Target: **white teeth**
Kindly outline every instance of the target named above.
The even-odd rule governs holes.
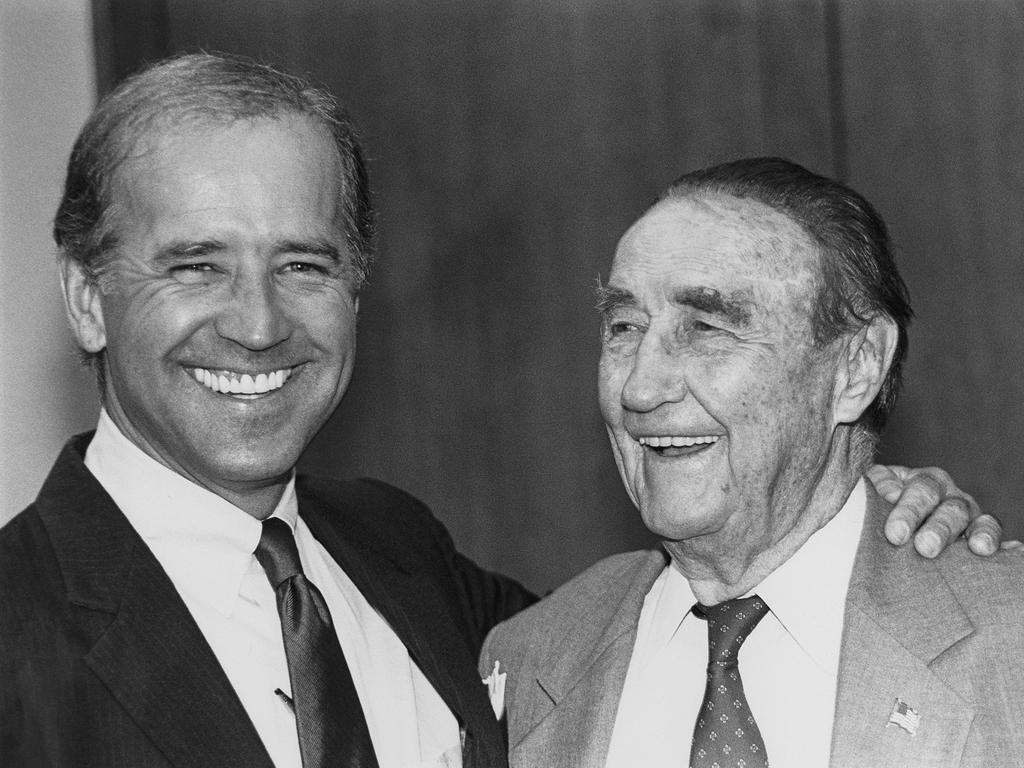
[[[708,435],[691,437],[675,435],[671,436],[641,436],[636,439],[641,445],[645,445],[656,448],[667,447],[690,447],[703,444],[711,444],[717,442],[720,436],[715,435]]]
[[[193,368],[191,373],[195,380],[215,392],[248,395],[255,395],[264,394],[281,388],[291,375],[293,369],[283,369],[255,374],[240,374],[229,371],[215,372],[202,368]]]

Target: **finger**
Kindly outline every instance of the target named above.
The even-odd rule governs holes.
[[[944,470],[938,467],[927,467],[911,471],[912,476],[919,477],[928,477],[937,482],[941,491],[941,498],[946,499],[960,498],[965,502],[969,521],[977,518],[981,513],[981,509],[972,495],[957,487],[951,476]]]
[[[1001,542],[1000,549],[1004,550],[1019,551],[1024,551],[1024,542],[1016,540],[1009,540]]]
[[[887,520],[885,528],[887,539],[898,546],[908,542],[913,531],[917,530],[922,520],[937,506],[943,495],[938,482],[928,475],[914,475],[908,478],[896,503]],[[963,530],[966,525],[965,521],[959,530]]]
[[[944,500],[924,522],[915,536],[914,542],[916,550],[925,557],[932,558],[936,556],[953,542],[967,527],[970,520],[969,508],[965,500],[959,497],[952,497]],[[991,535],[992,527],[982,528],[983,534]]]
[[[885,535],[889,542],[897,546],[901,546],[907,543],[917,523],[914,514],[903,507],[896,507],[889,514],[884,527]]]
[[[971,551],[979,555],[990,555],[997,551],[999,542],[1002,536],[1002,526],[995,516],[988,514],[982,514],[971,521],[966,533]]]
[[[897,470],[905,468],[880,465],[875,464],[865,473],[874,486],[876,491],[882,498],[891,503],[895,503],[903,490],[903,481]]]

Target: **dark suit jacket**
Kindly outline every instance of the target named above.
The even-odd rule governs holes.
[[[0,531],[0,764],[6,768],[64,766],[105,768],[154,766],[184,768],[269,768],[272,763],[238,698],[178,593],[153,555],[81,460],[91,435],[81,435],[66,445],[35,502]],[[445,529],[419,501],[386,484],[365,480],[346,482],[300,477],[297,483],[299,513],[314,534],[401,638],[411,655],[465,729],[464,764],[481,768],[507,765],[503,739],[476,668],[477,653],[489,628],[534,600],[520,585],[482,570],[457,553]]]

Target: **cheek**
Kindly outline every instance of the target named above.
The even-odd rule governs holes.
[[[793,429],[819,417],[828,398],[829,389],[819,366],[813,366],[801,357],[796,364],[784,365],[775,360],[758,357],[739,364],[722,366],[709,361],[693,366],[689,378],[691,394],[702,404],[712,417],[723,423],[730,431],[753,430],[762,434],[763,438],[771,440],[773,434],[791,433]]]
[[[108,330],[131,342],[151,344],[154,348],[178,341],[192,332],[216,313],[217,302],[209,295],[197,295],[178,286],[166,285],[157,286],[141,282],[117,289],[110,294],[108,303],[104,304],[104,314]]]
[[[825,372],[819,367],[808,365],[773,372],[750,395],[750,417],[761,421],[767,438],[793,448],[815,450],[830,434],[830,397],[831,389]]]
[[[598,395],[600,411],[606,423],[611,425],[621,420],[621,393],[626,374],[621,371],[621,365],[603,355],[599,364],[598,373]]]
[[[325,290],[283,296],[281,307],[294,327],[301,328],[307,336],[325,346],[341,350],[346,349],[354,344],[357,318],[356,300],[341,291]]]

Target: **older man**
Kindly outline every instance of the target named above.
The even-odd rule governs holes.
[[[1024,607],[1024,553],[1009,550],[983,561],[958,544],[933,561],[893,547],[880,534],[889,507],[862,478],[897,391],[911,307],[890,253],[886,227],[867,201],[849,189],[781,159],[760,158],[721,165],[681,177],[622,238],[600,300],[604,331],[599,380],[601,406],[623,481],[648,528],[664,539],[664,551],[627,554],[602,561],[539,604],[494,630],[484,647],[482,670],[499,663],[506,676],[511,763],[515,766],[781,766],[975,766],[1024,764]]]
[[[195,54],[164,62],[125,82],[100,103],[75,145],[55,226],[71,329],[99,376],[103,408],[97,429],[68,443],[35,502],[0,532],[0,766],[378,766],[502,766],[505,746],[476,671],[477,653],[488,629],[534,599],[514,582],[484,572],[455,551],[445,530],[418,501],[385,484],[296,477],[293,469],[302,451],[337,406],[352,374],[359,293],[368,269],[372,224],[365,170],[350,124],[329,95],[296,78],[244,59]],[[938,531],[966,524],[963,499],[941,509]],[[974,529],[981,543],[999,533],[985,520]]]

